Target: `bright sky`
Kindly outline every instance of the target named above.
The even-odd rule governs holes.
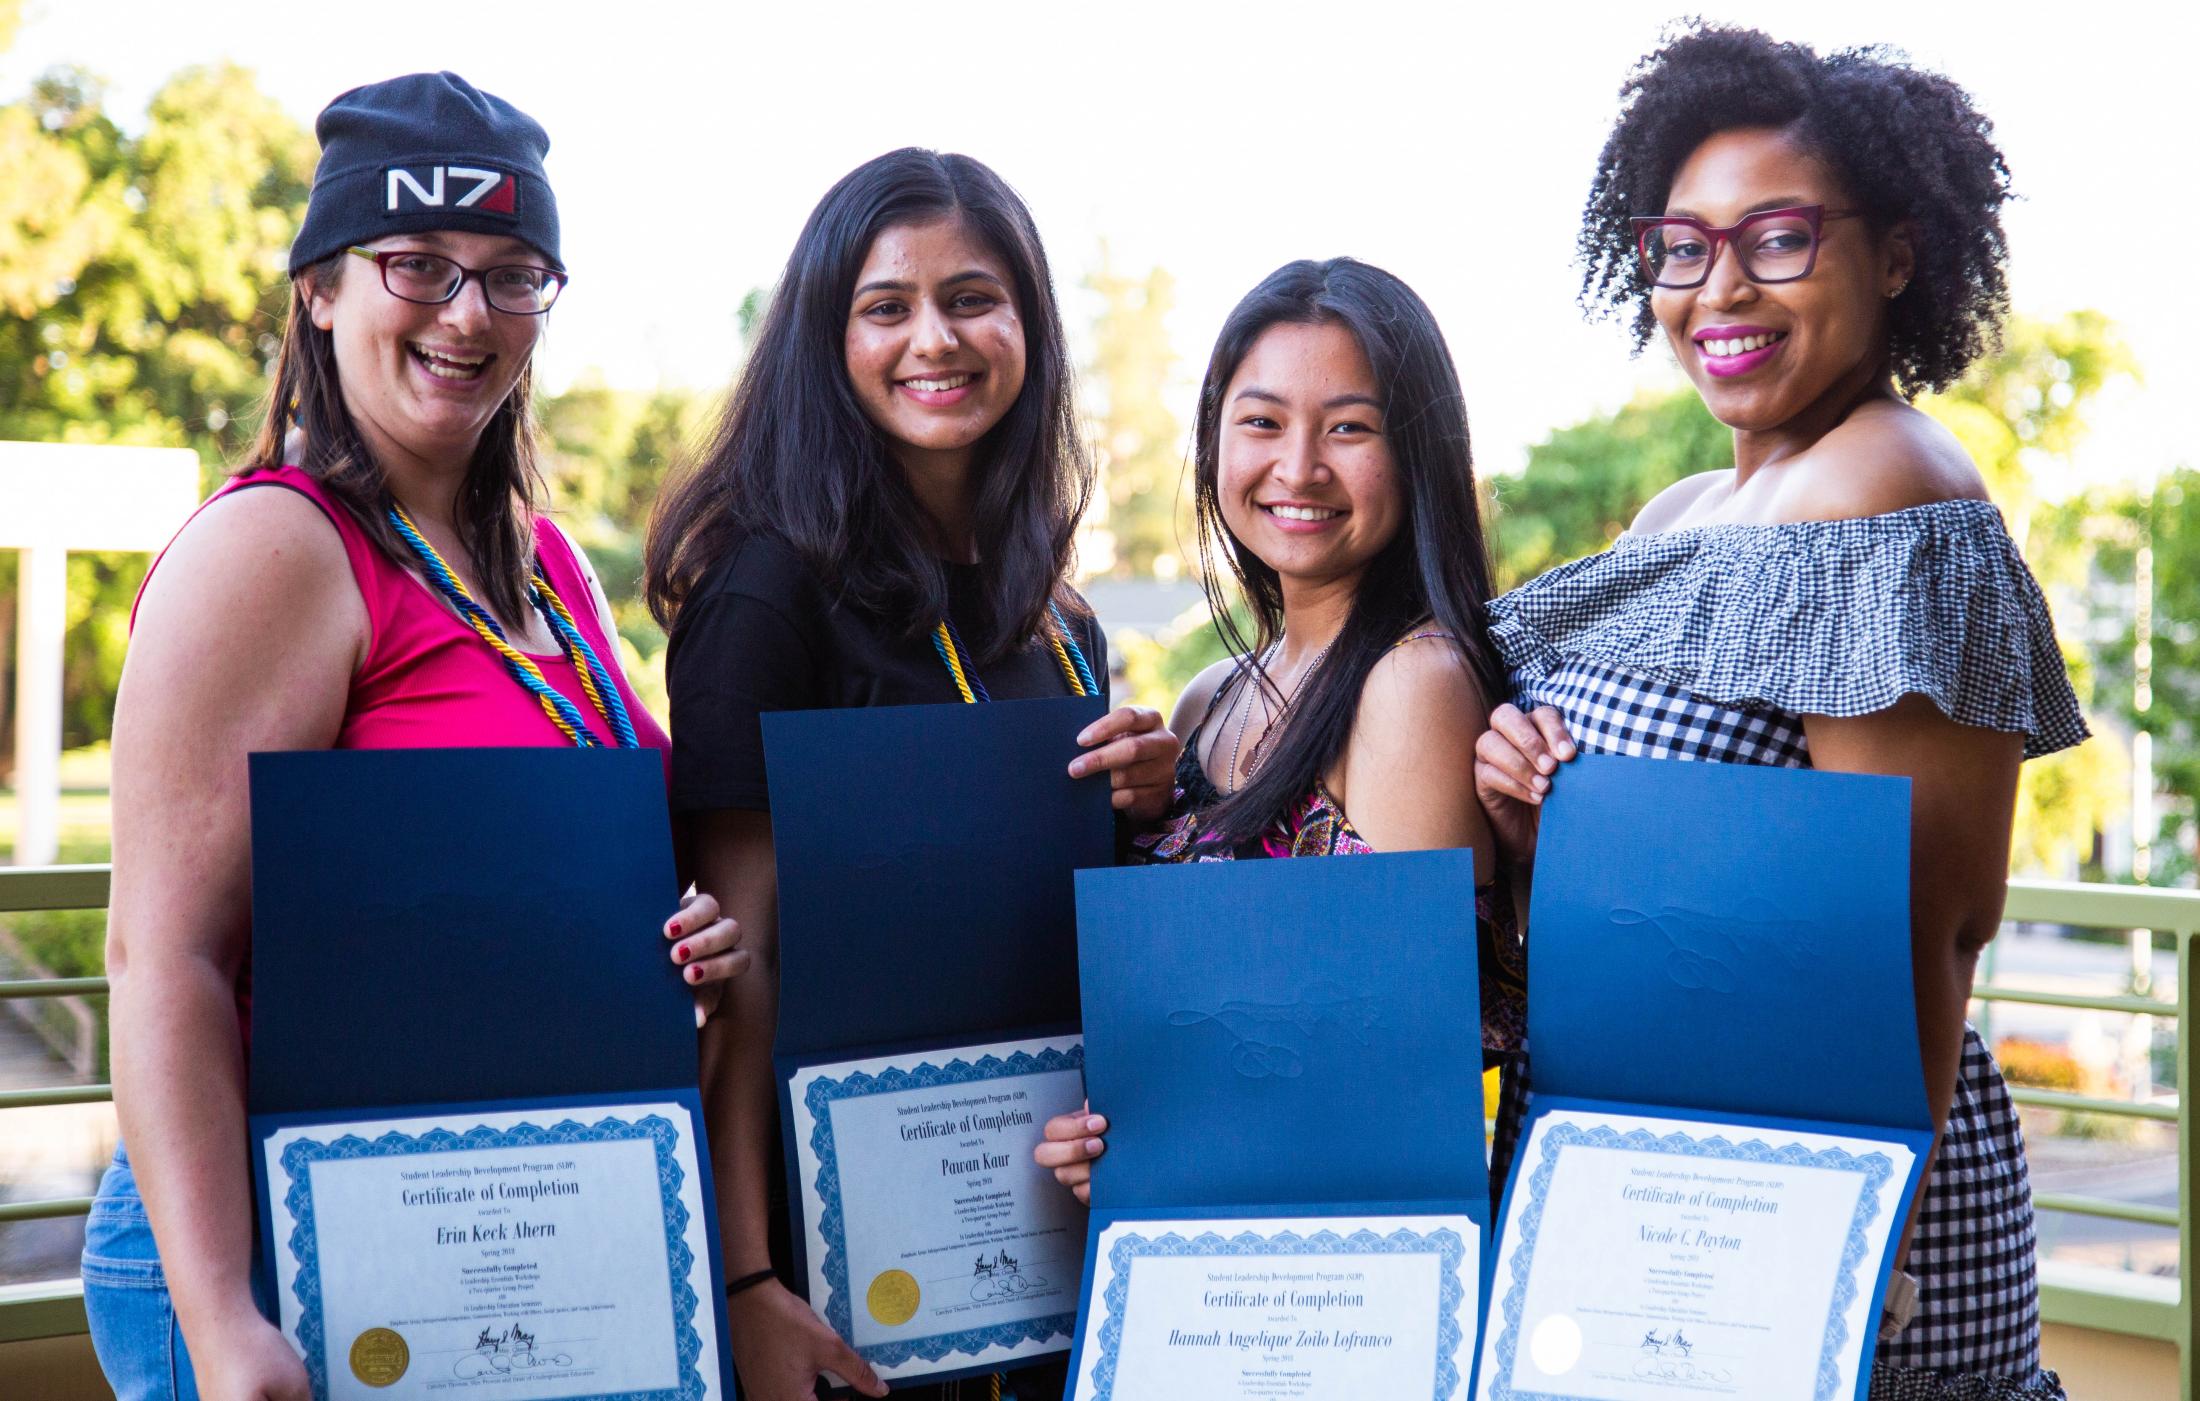
[[[1112,0],[1108,3],[806,4],[327,4],[319,0],[27,0],[24,30],[0,63],[0,101],[52,64],[82,63],[109,82],[109,109],[131,126],[165,76],[190,63],[241,62],[303,123],[343,89],[408,71],[449,67],[537,116],[548,128],[568,262],[576,273],[543,354],[552,386],[595,371],[616,385],[721,384],[737,356],[734,310],[745,289],[774,280],[809,209],[833,181],[863,159],[904,143],[963,151],[989,162],[1031,202],[1077,325],[1093,308],[1075,288],[1107,239],[1119,268],[1163,264],[1179,279],[1177,403],[1185,405],[1213,334],[1235,300],[1283,260],[1350,253],[1398,272],[1434,307],[1460,364],[1481,463],[1507,470],[1549,429],[1624,402],[1639,385],[1677,382],[1662,350],[1631,361],[1618,327],[1586,324],[1575,304],[1575,220],[1625,72],[1657,40],[1662,10],[1604,0],[1519,5]],[[2200,460],[2192,394],[2200,376],[2190,230],[2200,225],[2191,110],[2197,7],[2109,4],[1714,3],[1701,11],[1829,48],[1888,41],[1964,83],[1994,120],[2024,200],[2009,212],[2016,306],[2040,316],[2091,305],[2120,322],[2148,377],[2104,403],[2083,475],[2129,477]]]

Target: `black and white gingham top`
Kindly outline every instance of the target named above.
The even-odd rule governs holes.
[[[1518,704],[1555,706],[1587,752],[1802,767],[1810,763],[1801,715],[1857,716],[1885,709],[1909,693],[1923,693],[1956,722],[2023,734],[2027,758],[2073,746],[2088,735],[2039,589],[1991,503],[1958,499],[1867,518],[1761,526],[1726,523],[1623,538],[1610,550],[1555,569],[1493,602],[1491,634],[1509,667]],[[1880,1347],[1871,1393],[1875,1401],[1982,1401],[2060,1396],[2054,1374],[2040,1370],[2034,1221],[2020,1125],[1998,1068],[1974,1029],[1967,1028],[1961,1076],[1907,1267],[1920,1283],[1919,1311],[1906,1331]]]

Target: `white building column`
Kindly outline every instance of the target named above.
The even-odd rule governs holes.
[[[50,865],[58,851],[64,643],[67,623],[67,552],[160,550],[197,504],[199,462],[191,449],[0,441],[0,548],[20,551],[15,688],[15,782],[18,829],[12,856],[15,865]]]

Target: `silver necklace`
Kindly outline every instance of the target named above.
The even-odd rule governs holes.
[[[1241,778],[1249,781],[1262,763],[1270,741],[1288,720],[1298,696],[1323,662],[1334,643],[1333,637],[1318,652],[1302,673],[1279,709],[1270,714],[1269,723],[1255,745]],[[1248,676],[1248,692],[1234,737],[1228,774],[1229,784],[1228,793],[1235,793],[1241,785],[1239,759],[1243,740],[1253,706],[1254,692],[1258,692],[1265,705],[1266,689]],[[1268,664],[1280,650],[1284,640],[1280,636],[1253,669],[1258,676],[1265,677]]]

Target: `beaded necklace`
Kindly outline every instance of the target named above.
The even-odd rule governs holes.
[[[991,697],[976,672],[974,659],[950,620],[943,618],[935,627],[931,636],[932,645],[948,671],[963,702],[990,701]],[[1048,610],[1055,626],[1047,633],[1047,641],[1074,694],[1081,697],[1100,695],[1096,679],[1057,604],[1050,603]]]
[[[549,719],[577,748],[602,746],[572,702],[550,685],[534,660],[511,644],[501,626],[473,597],[401,507],[392,502],[387,511],[389,523],[415,554],[429,580],[476,632],[499,654],[512,678],[535,697]],[[615,736],[617,748],[639,748],[639,743],[620,692],[542,571],[539,558],[534,562],[527,597],[549,626],[567,660],[573,664],[584,693]]]

